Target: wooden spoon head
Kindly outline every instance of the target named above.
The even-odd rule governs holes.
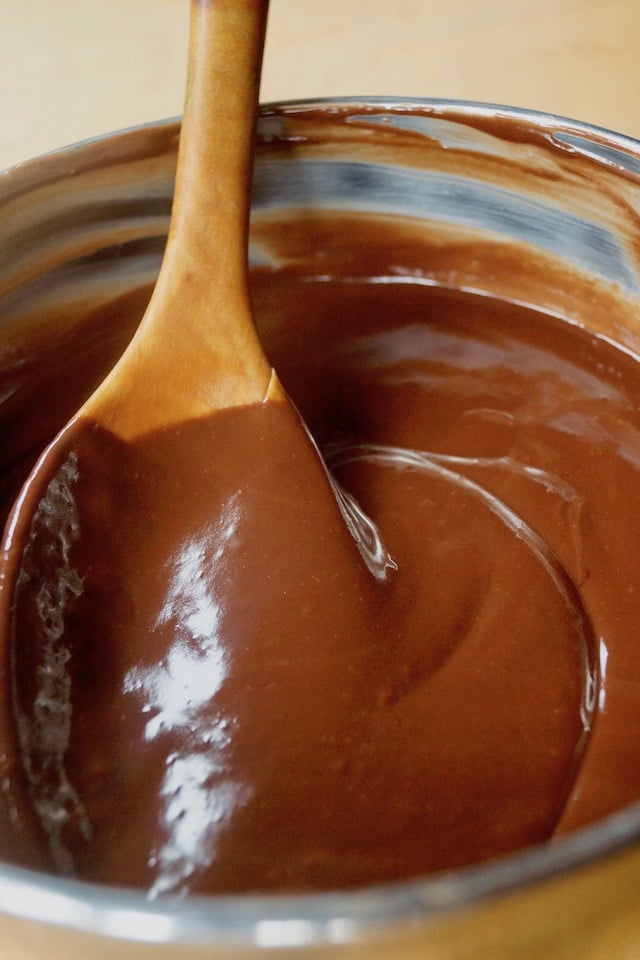
[[[12,651],[11,685],[22,766],[14,769],[11,790],[24,801],[27,790],[36,815],[29,834],[44,834],[55,869],[95,880],[138,885],[157,891],[187,892],[206,882],[212,890],[243,857],[233,845],[218,861],[217,840],[243,812],[254,791],[269,791],[268,783],[246,779],[261,752],[263,694],[259,692],[275,662],[314,663],[318,645],[334,647],[336,670],[349,638],[359,636],[376,598],[376,582],[362,561],[316,451],[288,403],[268,403],[232,408],[140,436],[129,442],[84,418],[75,418],[41,459],[11,519],[7,541],[7,571],[13,581],[10,613],[4,612],[4,630]],[[203,824],[200,805],[223,804],[225,815]],[[292,724],[276,724],[285,742]],[[195,768],[202,787],[192,785]]]

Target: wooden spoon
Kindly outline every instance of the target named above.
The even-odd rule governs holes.
[[[260,402],[286,403],[286,398],[263,352],[254,327],[247,285],[247,249],[254,128],[268,6],[268,0],[192,0],[188,76],[170,232],[161,271],[147,311],[130,345],[114,369],[39,459],[8,520],[3,547],[2,634],[12,645],[20,641],[15,595],[16,583],[24,577],[23,558],[34,516],[76,435],[88,421],[127,441],[163,426],[203,416],[217,409]],[[25,850],[19,851],[20,860],[29,862],[37,848],[16,769],[11,703],[4,699],[4,772],[11,775],[11,791],[4,790],[15,838],[26,835]],[[6,663],[2,677],[5,691],[11,682]],[[43,581],[58,574],[42,570]]]
[[[157,286],[136,335],[115,368],[40,458],[22,491],[6,527],[3,549],[0,637],[6,646],[0,679],[5,694],[0,713],[0,779],[5,803],[0,803],[0,836],[12,835],[11,849],[0,852],[20,862],[109,881],[185,892],[208,860],[198,826],[176,854],[164,801],[167,775],[177,756],[186,767],[195,741],[200,764],[217,719],[201,696],[197,664],[214,679],[226,654],[217,621],[228,600],[216,593],[219,567],[236,585],[240,613],[230,619],[242,628],[246,594],[269,583],[276,568],[297,620],[294,630],[313,648],[318,641],[311,629],[336,604],[347,636],[357,636],[370,584],[394,564],[382,551],[375,529],[332,484],[314,445],[264,355],[253,324],[247,278],[247,248],[254,127],[268,0],[192,0],[189,72],[170,234]],[[254,633],[268,662],[269,632],[282,633],[277,591],[261,597]],[[149,851],[149,822],[166,839],[167,857]],[[174,716],[189,684],[187,734]],[[161,682],[145,684],[159,664],[169,665]],[[232,761],[216,754],[211,778]],[[204,595],[212,622],[201,626]],[[336,600],[336,570],[346,586]],[[248,720],[247,740],[261,737]],[[213,586],[198,586],[208,570]],[[144,711],[157,718],[151,729]],[[261,531],[256,550],[252,529]]]
[[[188,85],[182,130],[171,225],[165,258],[151,302],[128,351],[81,411],[126,439],[159,426],[198,416],[216,409],[270,399],[283,400],[254,328],[247,286],[247,237],[255,118],[268,0],[192,0]]]

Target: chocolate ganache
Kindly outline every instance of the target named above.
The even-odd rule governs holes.
[[[640,485],[640,367],[627,352],[576,325],[514,303],[421,282],[419,277],[385,275],[355,241],[361,255],[356,275],[337,260],[320,274],[309,256],[252,271],[252,290],[258,326],[270,359],[316,440],[343,496],[373,521],[381,542],[356,546],[328,489],[326,502],[308,498],[317,483],[291,485],[297,450],[278,441],[284,410],[273,405],[240,408],[144,436],[129,446],[86,425],[86,435],[61,460],[54,536],[66,538],[64,579],[74,643],[53,630],[48,646],[25,644],[13,653],[15,710],[28,790],[51,868],[94,881],[141,886],[152,893],[330,889],[383,881],[467,865],[556,837],[625,805],[638,796],[636,628],[640,618],[640,547],[631,535]],[[109,471],[117,480],[111,501],[86,502],[90,471]],[[6,456],[5,513],[26,456],[17,440]],[[139,317],[147,290],[115,304],[124,338]],[[99,378],[112,345],[76,355],[84,376]],[[377,227],[364,216],[324,224],[354,238]],[[282,485],[264,489],[260,467],[265,458],[278,458]],[[104,316],[84,316],[78,336],[99,343]],[[35,384],[54,367],[39,368],[36,342],[22,384]],[[210,525],[194,528],[201,495],[210,498]],[[393,256],[417,239],[398,227]],[[46,410],[48,398],[33,388],[31,410]],[[34,590],[26,556],[22,590]]]

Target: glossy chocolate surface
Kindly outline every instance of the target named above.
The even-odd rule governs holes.
[[[131,447],[84,424],[60,463],[53,522],[39,515],[65,559],[63,579],[39,556],[24,558],[24,596],[35,596],[43,582],[64,584],[67,632],[41,620],[16,649],[5,683],[12,688],[27,777],[13,767],[2,770],[12,803],[25,789],[23,808],[11,810],[4,833],[25,834],[5,855],[102,882],[141,886],[158,893],[329,889],[391,880],[481,861],[565,834],[638,798],[638,670],[635,651],[640,553],[631,532],[640,483],[640,369],[632,354],[607,341],[621,318],[607,312],[607,293],[557,281],[577,320],[582,306],[595,332],[507,300],[513,276],[530,271],[533,291],[546,266],[530,253],[465,242],[447,245],[401,218],[293,214],[283,225],[259,220],[255,232],[279,263],[253,270],[252,285],[258,325],[270,358],[316,439],[335,478],[374,522],[384,548],[382,563],[362,558],[320,473],[292,446],[286,418],[278,405],[242,409],[140,439]],[[11,344],[17,362],[3,366],[4,513],[43,443],[69,416],[123,348],[143,309],[149,290],[143,289],[96,312],[79,313],[58,338],[26,326]],[[472,255],[482,271],[490,263],[506,300],[448,289],[442,282]],[[260,482],[266,457],[281,463],[279,484]],[[109,476],[109,497],[95,503],[91,476]],[[34,803],[40,825],[34,830],[25,810]]]
[[[247,408],[144,439],[130,449],[107,436],[74,445],[64,479],[74,501],[69,566],[81,587],[70,605],[74,643],[63,669],[69,680],[70,726],[56,775],[69,789],[65,827],[51,827],[50,780],[39,800],[59,867],[99,881],[142,884],[157,892],[183,890],[303,889],[353,885],[457,866],[543,840],[635,798],[637,777],[629,756],[619,759],[628,733],[628,704],[619,680],[632,663],[637,609],[634,548],[625,533],[632,518],[633,491],[640,448],[637,365],[610,345],[548,316],[504,303],[414,283],[325,280],[294,270],[254,274],[255,304],[270,354],[339,480],[374,520],[397,567],[378,580],[362,562],[331,503],[315,504],[291,485],[295,449],[278,447],[280,408]],[[22,646],[16,659],[20,711],[29,716],[35,651]],[[93,470],[110,473],[114,500],[99,504],[82,500]],[[259,463],[271,456],[282,458],[282,488],[264,490]],[[195,474],[211,504],[211,525],[193,529],[191,518],[203,515],[197,494],[185,497]],[[39,745],[31,767],[38,797]]]

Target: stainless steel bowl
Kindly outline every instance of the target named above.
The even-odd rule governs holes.
[[[267,106],[260,118],[253,209],[252,256],[260,263],[277,261],[279,253],[264,242],[264,221],[313,218],[325,211],[350,211],[406,218],[421,229],[434,255],[419,265],[422,280],[502,296],[541,307],[615,340],[631,353],[640,354],[640,143],[581,123],[494,105],[439,101],[354,99]],[[640,955],[640,806],[634,806],[567,838],[473,868],[381,887],[319,895],[215,897],[150,902],[141,892],[99,887],[47,875],[13,864],[9,822],[0,830],[0,942],[5,960],[72,960],[76,958],[242,958],[265,954],[273,957],[360,958],[620,958]],[[106,369],[131,334],[118,315],[118,297],[151,283],[157,273],[169,218],[179,125],[170,121],[108,136],[45,156],[0,174],[0,431],[5,498],[15,489],[39,450],[94,385],[81,376],[83,354],[75,335],[78,318],[89,309],[104,310],[105,340],[95,345]],[[34,384],[23,373],[34,337],[52,361],[52,372]],[[47,398],[47,418],[29,417],[35,390]],[[77,377],[77,394],[57,395],[56,377]],[[512,271],[495,269],[496,257],[507,264],[514,251],[527,252]],[[483,239],[483,256],[465,256]]]

